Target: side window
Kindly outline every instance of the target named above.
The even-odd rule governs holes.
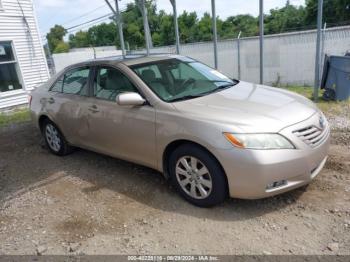
[[[55,83],[51,88],[50,91],[57,92],[62,92],[63,82],[63,76],[61,76]]]
[[[108,67],[98,67],[94,83],[94,96],[98,98],[114,101],[117,95],[124,92],[137,92],[137,89],[135,87],[125,75],[118,70],[114,68]]]
[[[63,93],[70,94],[74,94],[86,96],[88,95],[88,85],[89,67],[83,67],[79,68],[73,69],[65,73],[63,80]]]

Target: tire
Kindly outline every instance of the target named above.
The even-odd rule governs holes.
[[[200,207],[209,207],[217,205],[223,202],[227,196],[227,184],[226,177],[222,168],[216,159],[209,153],[207,151],[196,145],[190,144],[184,144],[175,149],[172,153],[169,159],[169,167],[170,181],[183,198],[184,198],[189,202]]]
[[[48,120],[45,120],[42,126],[42,133],[46,144],[51,153],[52,153],[59,156],[63,156],[67,155],[73,151],[73,149],[68,143],[57,126],[51,121],[47,119]]]

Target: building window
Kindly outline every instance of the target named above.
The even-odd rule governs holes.
[[[20,71],[18,66],[18,62],[17,62],[13,52],[12,43],[10,42],[0,42],[0,92],[5,92],[20,89],[22,89],[22,85],[20,79]]]

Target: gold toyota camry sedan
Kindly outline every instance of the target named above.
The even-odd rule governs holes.
[[[185,199],[196,205],[206,207],[218,204],[228,196],[247,199],[262,198],[282,193],[309,183],[321,170],[326,162],[329,145],[330,128],[324,115],[311,101],[299,95],[280,89],[230,79],[221,73],[199,62],[187,57],[171,55],[140,56],[115,57],[88,61],[70,66],[33,91],[30,96],[30,106],[33,121],[42,132],[49,150],[54,154],[62,156],[71,152],[74,147],[83,148],[153,168],[163,173]]]

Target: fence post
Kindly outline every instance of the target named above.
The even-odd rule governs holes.
[[[326,28],[327,24],[325,22],[324,25],[322,32],[321,50],[321,52],[320,65],[323,65],[321,66],[320,67],[320,74],[321,76],[322,72],[324,62],[324,58],[325,54],[324,54],[325,38]]]
[[[315,68],[315,72],[314,91],[314,101],[317,102],[318,98],[318,94],[320,82],[320,54],[321,34],[322,23],[323,9],[323,0],[318,0],[317,23],[317,32],[316,49]]]
[[[240,31],[237,38],[237,55],[238,71],[238,79],[241,79],[241,66],[240,51],[240,43],[241,31]]]
[[[174,24],[175,33],[176,43],[176,50],[177,54],[180,54],[180,44],[179,33],[178,22],[177,15],[176,0],[170,0],[171,3],[173,7]]]
[[[96,58],[96,51],[94,46],[91,46],[93,50],[93,54],[95,60]]]
[[[259,22],[260,40],[260,84],[263,84],[264,78],[263,74],[264,74],[264,34],[264,15],[263,0],[259,0]]]
[[[215,69],[218,69],[218,65],[217,42],[217,34],[216,19],[216,15],[215,0],[211,0],[212,16],[212,25],[213,35],[214,53],[214,61]]]

